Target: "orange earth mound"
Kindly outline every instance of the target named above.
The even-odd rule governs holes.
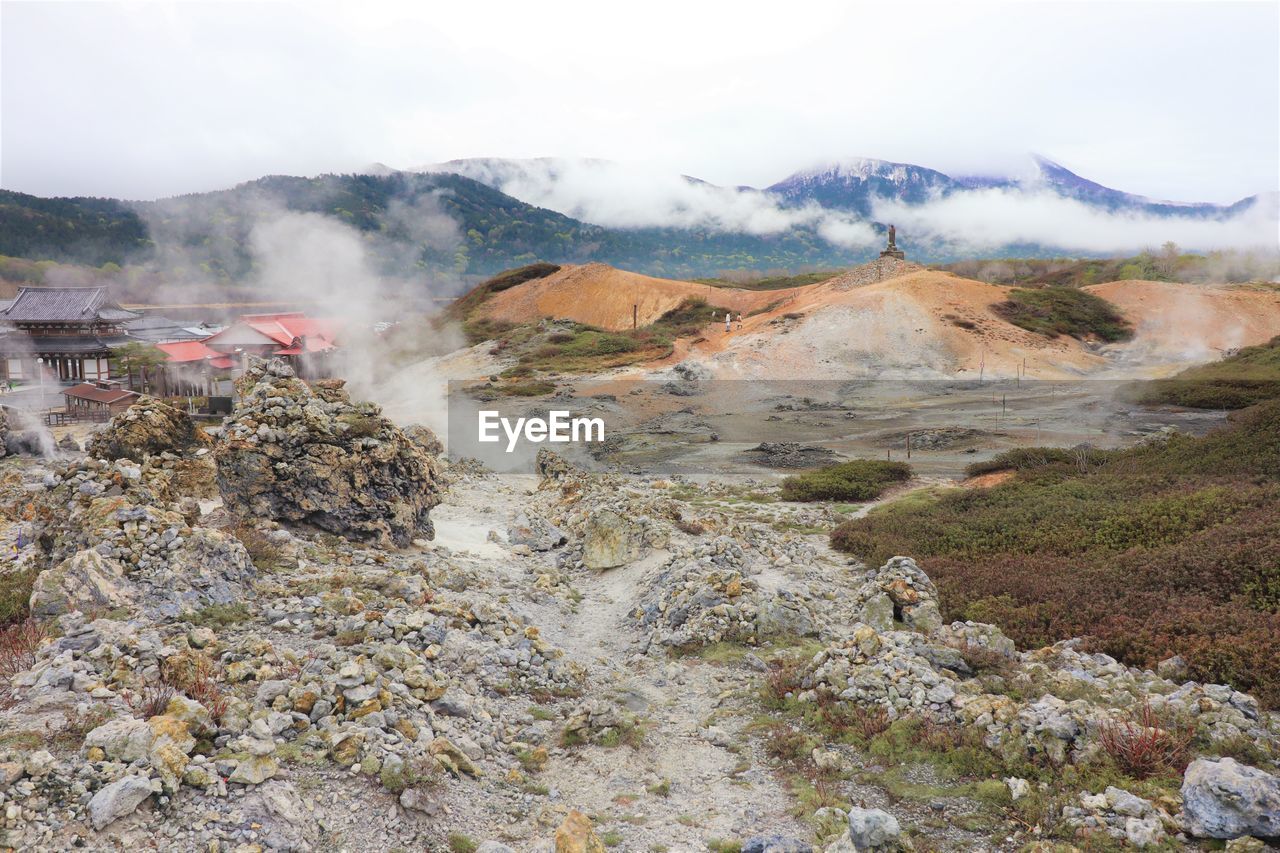
[[[1135,338],[1126,346],[1130,352],[1148,362],[1200,362],[1214,359],[1231,349],[1264,343],[1280,333],[1280,291],[1224,286],[1213,286],[1133,280],[1124,280],[1089,286],[1084,289],[1114,304],[1135,328]]]
[[[566,265],[552,275],[525,283],[496,294],[479,309],[481,316],[511,322],[525,322],[546,317],[570,320],[613,331],[632,328],[633,305],[637,306],[638,326],[648,325],[689,298],[702,298],[709,304],[745,314],[778,298],[772,293],[719,288],[693,282],[656,278],[618,269],[599,262],[583,265]]]
[[[497,293],[480,309],[481,315],[517,323],[550,316],[613,330],[631,328],[634,304],[639,326],[647,325],[692,296],[745,316],[743,326],[726,333],[720,322],[709,324],[698,339],[679,341],[671,357],[649,368],[690,358],[703,362],[715,376],[772,378],[859,377],[913,378],[956,377],[1012,378],[1018,375],[1046,379],[1122,373],[1166,373],[1192,362],[1213,358],[1221,349],[1263,342],[1280,332],[1280,294],[1270,291],[1133,281],[1095,285],[1087,290],[1115,304],[1137,330],[1133,342],[1102,347],[1066,337],[1048,338],[1011,325],[992,310],[1013,289],[906,264],[880,269],[873,262],[813,285],[770,291],[746,291],[646,276],[596,263],[562,268],[558,273]]]

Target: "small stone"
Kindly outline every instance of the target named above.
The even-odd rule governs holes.
[[[95,829],[100,830],[122,817],[133,813],[141,803],[153,794],[151,782],[144,775],[130,775],[105,786],[94,795],[89,804],[90,819]]]
[[[239,762],[227,781],[249,785],[258,785],[271,778],[276,774],[278,766],[275,760],[269,756],[252,756]]]

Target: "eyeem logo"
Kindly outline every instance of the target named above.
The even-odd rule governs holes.
[[[504,433],[507,440],[506,452],[512,452],[521,437],[531,443],[604,442],[604,421],[600,418],[570,417],[571,412],[555,410],[549,412],[549,419],[534,417],[519,417],[514,422],[492,410],[479,410],[478,415],[478,441],[482,443],[499,443]]]

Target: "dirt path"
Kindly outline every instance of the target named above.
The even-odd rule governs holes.
[[[670,555],[657,550],[634,564],[603,572],[575,571],[571,583],[579,599],[572,605],[541,595],[520,604],[545,638],[587,669],[587,695],[564,706],[599,698],[640,716],[645,736],[640,746],[605,747],[590,745],[570,750],[553,750],[547,767],[536,775],[536,783],[547,786],[552,807],[576,808],[596,818],[599,832],[614,832],[622,837],[621,850],[646,850],[663,843],[673,850],[703,850],[709,839],[740,839],[764,833],[808,837],[810,829],[790,815],[794,800],[746,729],[755,711],[750,700],[755,674],[746,666],[719,666],[694,656],[677,658],[642,654],[644,637],[628,613],[640,595],[643,577]],[[522,508],[533,478],[515,477],[470,483],[454,489],[448,502],[434,511],[438,545],[473,553],[507,581],[527,583],[554,560],[550,554],[519,555],[506,544],[488,541],[489,528],[505,533],[507,523]],[[509,827],[494,823],[491,832],[496,837]]]
[[[661,549],[630,565],[602,572],[579,569],[568,571],[573,594],[567,598],[542,594],[525,595],[517,605],[547,640],[587,670],[586,695],[545,706],[562,718],[584,702],[599,701],[637,715],[642,722],[643,741],[634,745],[551,748],[547,766],[529,777],[534,791],[545,792],[546,803],[530,808],[536,825],[551,826],[571,807],[592,816],[600,834],[613,840],[615,850],[709,850],[716,840],[736,843],[760,834],[812,839],[815,826],[795,816],[804,810],[796,794],[806,783],[765,754],[769,736],[763,726],[775,718],[758,703],[762,664],[742,651],[723,657],[712,654],[670,656],[665,650],[646,653],[646,634],[629,614],[646,588],[646,579],[671,556]],[[445,503],[435,511],[437,541],[514,591],[529,588],[538,575],[554,568],[556,552],[528,554],[505,543],[508,522],[528,504],[536,481],[527,475],[475,480],[454,487]],[[936,822],[936,812],[944,807],[966,814],[973,806],[961,797],[947,798],[943,787],[936,802],[896,804],[881,786],[862,780],[885,771],[867,757],[840,746],[841,759],[851,772],[828,795],[838,800],[894,809],[901,816]],[[539,835],[501,820],[470,814],[490,837],[502,838],[519,848]],[[830,550],[825,536],[812,536],[818,574],[839,578],[849,559]],[[787,567],[767,566],[753,576],[763,589],[774,589],[799,576]],[[986,838],[947,829],[953,849],[969,849]],[[926,768],[896,771],[919,787],[934,783]],[[483,811],[483,797],[473,804]]]

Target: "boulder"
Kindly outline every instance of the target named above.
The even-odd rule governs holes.
[[[118,561],[104,557],[97,550],[81,550],[53,568],[40,573],[34,584],[29,604],[33,616],[46,617],[57,616],[77,610],[84,612],[128,606],[135,602],[135,593],[125,575],[123,567]]]
[[[640,558],[643,547],[643,532],[640,525],[610,510],[606,509],[592,515],[585,524],[583,535],[583,563],[589,569],[604,569],[620,567]]]
[[[303,804],[301,796],[291,783],[280,781],[268,781],[258,787],[255,796],[249,799],[246,809],[246,817],[261,825],[268,849],[278,851],[307,851],[316,848],[308,841],[319,832],[316,818]]]
[[[229,782],[251,785],[258,785],[274,777],[278,769],[275,759],[267,755],[253,755],[240,761],[228,779]]]
[[[1231,758],[1202,759],[1192,762],[1185,772],[1181,789],[1186,829],[1192,836],[1207,838],[1228,839],[1244,836],[1271,837],[1280,836],[1280,777],[1250,766],[1240,764]]]
[[[849,809],[848,817],[850,838],[856,851],[868,851],[891,850],[896,848],[900,832],[898,821],[891,814],[879,809],[864,809],[855,806]]]
[[[147,758],[156,735],[146,721],[130,717],[112,719],[89,732],[84,740],[83,749],[87,751],[94,747],[102,749],[107,759],[128,763]]]
[[[541,516],[521,511],[517,514],[508,530],[508,541],[513,545],[525,545],[534,551],[550,551],[566,543],[569,539],[564,532]]]
[[[558,454],[546,448],[540,448],[536,455],[535,462],[535,471],[541,480],[545,482],[557,482],[565,479],[574,473],[574,466]]]
[[[434,459],[382,415],[376,404],[351,402],[340,380],[321,380],[313,386],[295,377],[290,368],[279,362],[258,362],[237,382],[243,398],[226,425],[215,451],[218,487],[228,510],[243,517],[264,518],[302,525],[381,546],[408,546],[414,538],[434,538],[428,511],[440,502],[439,474]]]
[[[880,631],[887,630],[885,615],[892,622],[900,622],[921,633],[931,633],[942,626],[942,622],[937,589],[925,572],[919,568],[913,559],[899,556],[891,559],[868,577],[866,582],[855,592],[855,600],[863,601],[863,619]]]
[[[101,830],[118,819],[134,812],[153,792],[152,784],[146,776],[130,774],[100,789],[89,802],[89,811],[92,824],[96,830]]]
[[[193,612],[212,605],[225,605],[244,600],[248,589],[256,575],[256,569],[244,545],[233,536],[211,528],[192,528],[179,547],[171,553],[158,593],[170,604],[164,610],[169,616]]]
[[[123,412],[114,416],[103,429],[90,437],[85,448],[90,455],[96,458],[113,460],[126,458],[141,462],[145,456],[166,452],[180,452],[195,446],[208,443],[208,439],[185,411],[151,397],[144,397]]]

